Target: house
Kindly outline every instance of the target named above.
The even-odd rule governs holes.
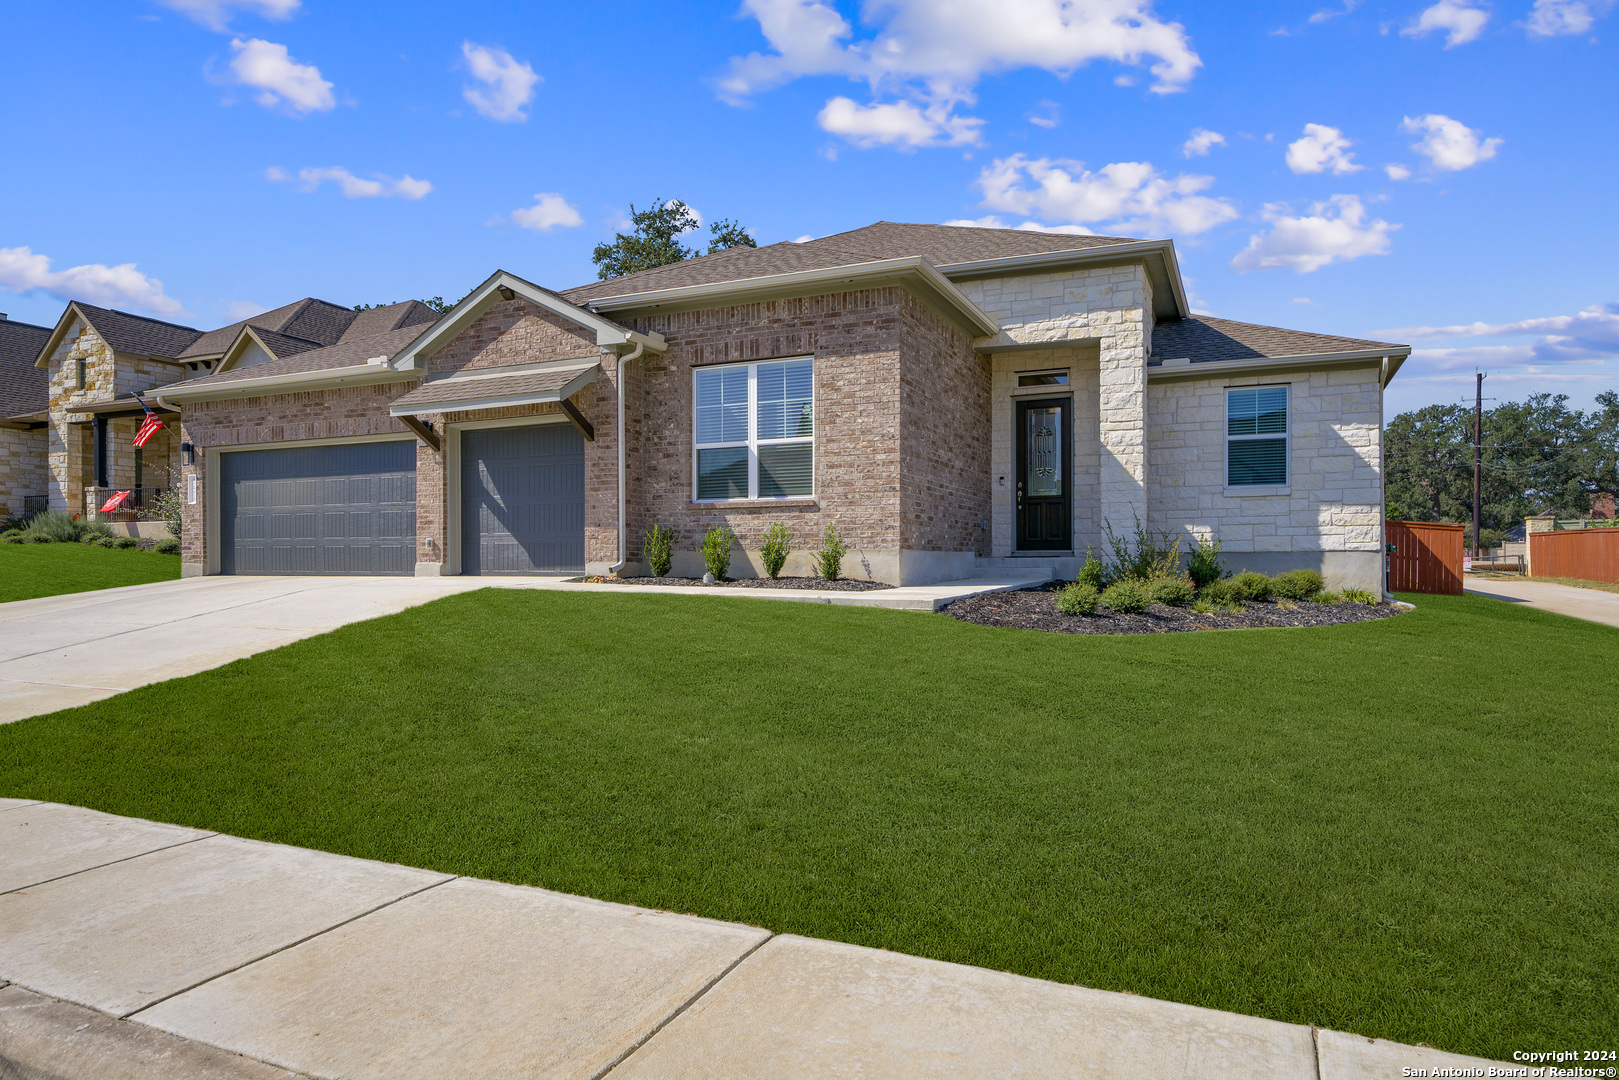
[[[94,514],[112,491],[130,490],[132,509],[150,506],[157,493],[176,484],[182,459],[177,412],[164,409],[151,391],[232,366],[245,367],[357,339],[408,323],[433,322],[437,313],[415,301],[361,312],[312,297],[211,331],[74,301],[32,352],[48,424],[46,452],[40,455],[49,508],[77,515]],[[149,406],[165,421],[165,426],[140,449],[131,444]]]
[[[47,379],[35,368],[34,362],[50,334],[50,328],[14,321],[0,312],[0,518],[43,509],[46,486]]]
[[[728,526],[740,543],[732,573],[758,573],[760,536],[774,522],[791,528],[796,550],[785,572],[803,574],[826,526],[837,525],[851,549],[848,573],[903,584],[961,578],[1000,565],[1039,566],[1070,576],[1107,530],[1131,532],[1137,520],[1186,538],[1217,536],[1233,569],[1319,568],[1334,587],[1382,588],[1382,395],[1409,347],[1200,317],[1189,309],[1172,242],[884,222],[818,240],[726,251],[557,293],[498,271],[441,318],[290,354],[260,333],[208,373],[157,389],[155,400],[181,413],[186,511],[184,573],[644,573],[639,538],[655,523],[678,533],[676,573],[699,572],[697,545],[708,526]]]

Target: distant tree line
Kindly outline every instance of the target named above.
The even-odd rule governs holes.
[[[1597,397],[1597,408],[1588,413],[1567,407],[1567,395],[1536,394],[1521,402],[1502,403],[1483,411],[1481,517],[1484,529],[1503,533],[1530,515],[1550,513],[1566,519],[1587,516],[1597,495],[1619,492],[1619,392],[1607,391]],[[1435,405],[1399,415],[1386,426],[1384,449],[1386,511],[1389,519],[1466,523],[1472,520],[1474,411],[1469,405]]]

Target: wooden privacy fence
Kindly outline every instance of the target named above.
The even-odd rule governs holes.
[[[1528,534],[1530,573],[1537,577],[1563,577],[1614,583],[1619,583],[1619,528],[1605,527]]]
[[[1386,540],[1391,549],[1389,559],[1389,591],[1400,591],[1459,595],[1463,592],[1462,567],[1465,526],[1425,522],[1387,521],[1385,532]]]

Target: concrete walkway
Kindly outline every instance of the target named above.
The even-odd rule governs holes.
[[[1419,1069],[1487,1067],[1489,1062],[1297,1025],[1067,985],[698,918],[253,841],[53,804],[0,799],[0,1062],[0,1077],[102,1080],[325,1078],[440,1080],[445,1077],[643,1080],[1040,1077],[1326,1080],[1383,1080]]]
[[[1619,627],[1619,594],[1546,582],[1482,579],[1464,575],[1464,587],[1466,591],[1598,623]]]
[[[573,583],[558,578],[244,577],[214,576],[71,594],[0,604],[0,724],[84,704],[150,683],[192,674],[352,623],[393,613],[452,594],[489,587],[719,596],[934,611],[953,601],[983,592],[1025,587],[1039,581],[1015,577],[988,578],[869,592],[645,586]]]

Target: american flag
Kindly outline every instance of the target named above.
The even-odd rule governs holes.
[[[137,394],[136,397],[145,412],[145,417],[132,442],[133,447],[142,448],[157,431],[163,427],[163,423],[158,417]]]
[[[131,491],[117,491],[104,502],[100,508],[100,512],[105,513],[111,513],[121,508],[122,504],[131,496]]]

